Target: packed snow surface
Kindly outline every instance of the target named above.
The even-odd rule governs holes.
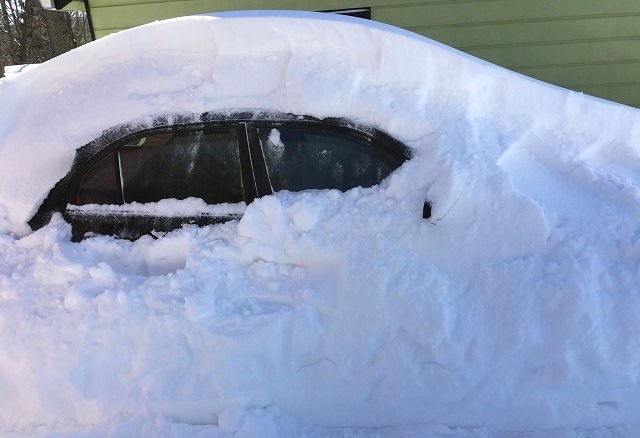
[[[640,112],[528,79],[407,32],[374,23],[314,14],[249,13],[170,20],[112,35],[0,82],[0,417],[0,430],[12,436],[398,436],[517,437],[634,436],[640,427]],[[75,149],[98,137],[107,128],[129,122],[143,125],[156,116],[240,109],[269,110],[320,117],[340,116],[377,127],[410,146],[414,157],[376,187],[339,191],[280,192],[251,203],[240,220],[203,228],[189,226],[162,236],[146,236],[134,242],[99,236],[72,244],[69,225],[57,216],[44,228],[31,233],[26,223],[55,183],[69,171]],[[433,202],[432,219],[420,218],[424,199]],[[131,208],[173,211],[172,200],[157,206]]]

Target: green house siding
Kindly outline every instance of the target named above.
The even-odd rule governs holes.
[[[96,36],[101,37],[110,33],[160,19],[200,13],[245,9],[281,9],[320,10],[365,7],[371,7],[372,19],[405,28],[499,65],[548,82],[633,106],[640,106],[640,0],[433,0],[411,1],[376,0],[362,1],[338,0],[273,0],[269,2],[258,0],[89,0]]]

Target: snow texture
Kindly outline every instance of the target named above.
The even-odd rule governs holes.
[[[640,426],[640,114],[637,110],[531,80],[407,32],[375,23],[317,14],[263,12],[185,18],[156,23],[106,37],[1,82],[0,126],[0,430],[12,436],[230,436],[243,437],[314,436],[597,437],[634,436]],[[282,192],[252,202],[241,220],[202,228],[188,226],[157,239],[147,236],[133,242],[98,236],[72,244],[69,225],[56,216],[47,227],[31,233],[26,224],[53,185],[68,172],[75,150],[110,127],[129,122],[145,125],[156,116],[240,109],[269,110],[322,117],[341,116],[377,127],[410,146],[414,157],[376,187],[339,191]],[[431,221],[420,218],[424,199],[434,204]]]
[[[112,212],[141,215],[170,217],[175,216],[186,216],[209,215],[214,216],[237,215],[242,215],[246,209],[246,203],[241,202],[240,203],[207,205],[202,199],[196,198],[181,199],[183,200],[169,199],[164,199],[158,202],[146,203],[131,202],[124,205],[102,205],[96,204],[74,205],[68,205],[67,210],[69,211],[98,213],[101,214]]]

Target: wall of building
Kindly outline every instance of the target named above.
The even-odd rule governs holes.
[[[533,77],[565,87],[634,106],[640,106],[640,1],[628,0],[383,0],[244,0],[89,0],[96,36],[100,37],[116,31],[164,18],[217,11],[245,9],[284,9],[319,10],[358,7],[371,7],[372,19],[408,29],[497,64]]]

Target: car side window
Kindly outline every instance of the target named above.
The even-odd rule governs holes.
[[[140,139],[139,144],[127,144],[120,148],[120,164],[123,186],[124,203],[135,202],[155,202],[167,198],[184,199],[190,197],[200,198],[209,204],[240,202],[244,200],[238,145],[238,135],[235,129],[221,128],[213,130],[158,134]]]
[[[307,128],[267,127],[259,127],[258,132],[266,163],[272,188],[275,191],[285,190],[296,191],[311,189],[336,189],[344,191],[360,186],[367,187],[377,184],[402,164],[402,161],[386,153],[383,149],[371,144],[367,139],[322,129]]]
[[[80,180],[76,199],[73,203],[78,205],[91,204],[121,204],[121,195],[120,186],[118,182],[113,151],[102,158],[83,174]]]
[[[242,202],[244,198],[239,155],[239,134],[236,128],[211,128],[213,129],[148,134],[131,140],[93,165],[82,177],[79,184],[76,204],[80,205],[92,203],[100,204],[141,203],[156,202],[166,198],[184,199],[190,197],[200,198],[209,204]]]

